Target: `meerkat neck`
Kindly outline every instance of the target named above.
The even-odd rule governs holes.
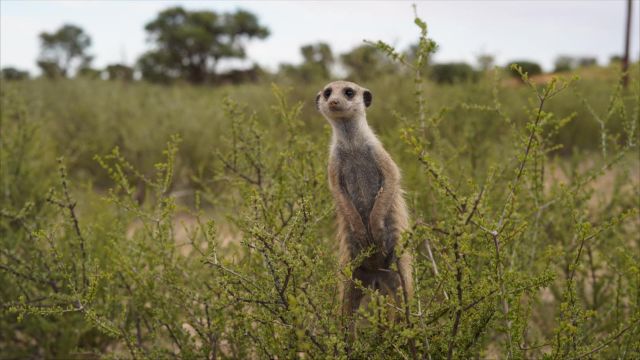
[[[333,143],[336,145],[341,145],[354,146],[363,145],[376,140],[375,135],[368,125],[366,117],[363,116],[350,119],[343,119],[336,121],[330,121],[333,129]]]

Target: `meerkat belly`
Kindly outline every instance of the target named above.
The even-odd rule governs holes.
[[[350,151],[340,151],[339,154],[342,166],[340,171],[341,183],[344,190],[348,195],[366,225],[369,221],[369,216],[375,202],[378,193],[383,183],[383,177],[374,159],[372,152],[367,146],[363,148]]]

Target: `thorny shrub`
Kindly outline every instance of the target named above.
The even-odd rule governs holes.
[[[576,116],[558,117],[545,109],[563,93],[572,92],[574,80],[553,79],[544,86],[534,85],[518,65],[513,67],[530,89],[530,100],[523,117],[507,113],[501,101],[501,87],[496,79],[490,103],[452,103],[450,108],[430,109],[424,94],[421,69],[436,45],[427,37],[427,25],[416,17],[420,33],[418,54],[412,63],[387,44],[379,42],[373,45],[414,73],[416,112],[394,109],[395,120],[403,125],[396,144],[389,144],[403,169],[413,225],[398,245],[414,253],[415,296],[400,308],[368,289],[369,303],[359,310],[358,336],[347,355],[346,337],[341,324],[337,290],[339,276],[348,276],[355,263],[340,269],[337,264],[333,206],[326,183],[328,130],[311,134],[301,119],[302,103],[288,104],[286,93],[274,86],[275,101],[269,121],[228,98],[224,101],[224,140],[205,172],[194,171],[193,181],[198,187],[189,206],[180,203],[171,190],[181,138],[172,136],[153,173],[140,171],[117,148],[95,160],[112,181],[110,191],[100,191],[74,183],[62,158],[55,165],[42,143],[34,140],[39,127],[28,118],[24,103],[10,92],[3,91],[1,168],[0,275],[2,312],[0,318],[0,356],[4,358],[348,358],[548,358],[552,359],[607,358],[636,358],[640,356],[640,238],[638,164],[639,82],[629,92],[615,86],[606,110],[595,109],[584,99],[584,108],[601,127],[600,154],[578,154],[560,161],[551,154],[563,145],[555,135]],[[484,132],[485,125],[452,118],[451,108],[458,114],[481,112],[492,118],[492,128],[501,127],[501,142]],[[188,213],[195,221],[190,225],[175,222],[177,213]],[[145,184],[146,201],[136,201],[137,184]],[[401,320],[390,323],[385,312],[402,311]],[[614,120],[623,125],[619,132],[609,126]],[[187,234],[177,241],[177,232]]]

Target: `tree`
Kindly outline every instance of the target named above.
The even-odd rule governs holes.
[[[312,44],[301,47],[300,51],[304,59],[304,63],[308,66],[313,67],[319,74],[323,78],[328,79],[330,76],[330,68],[334,61],[334,57],[330,47],[327,43],[321,42],[316,44]]]
[[[451,84],[463,82],[473,81],[477,80],[477,74],[469,64],[463,63],[443,63],[441,64],[434,64],[431,68],[429,76],[432,80],[439,84]]]
[[[320,43],[304,45],[299,49],[303,57],[303,63],[299,66],[288,64],[280,64],[280,71],[284,76],[299,79],[308,82],[318,79],[329,79],[331,76],[331,67],[335,61],[331,48],[327,43],[319,42]]]
[[[100,79],[102,75],[102,71],[98,69],[93,68],[89,66],[85,66],[87,67],[82,67],[77,71],[76,76],[77,77],[89,79]]]
[[[179,78],[181,74],[181,70],[171,66],[172,60],[167,52],[150,51],[145,53],[138,59],[137,66],[140,70],[142,75],[142,78],[151,82],[168,84],[168,83]]]
[[[16,68],[10,67],[6,67],[2,69],[1,74],[1,79],[6,80],[24,80],[29,78],[30,76],[28,71],[23,71]]]
[[[46,77],[51,79],[55,79],[60,77],[64,77],[63,72],[59,65],[53,61],[45,61],[41,60],[36,63],[40,68],[42,72],[42,75]]]
[[[396,72],[397,67],[389,60],[376,48],[368,45],[362,45],[355,48],[349,52],[341,55],[341,60],[343,64],[347,69],[349,73],[349,78],[361,81],[365,81],[383,74]]]
[[[74,67],[87,67],[92,60],[92,57],[86,54],[86,51],[91,44],[91,39],[82,29],[74,25],[67,24],[53,33],[41,33],[39,37],[41,42],[41,52],[37,63],[47,77],[55,77],[60,76],[67,77]]]
[[[481,72],[485,72],[488,71],[493,68],[495,62],[495,58],[492,54],[483,53],[478,55],[477,55],[476,59],[478,66],[478,67]]]
[[[609,63],[610,65],[615,64],[620,64],[623,60],[623,56],[619,55],[611,55],[609,59]]]
[[[252,67],[244,70],[234,69],[224,73],[217,75],[215,80],[217,84],[230,84],[253,83],[257,83],[266,76],[267,76],[267,72],[263,69],[257,64],[253,64]]]
[[[151,40],[155,45],[155,49],[146,53],[139,59],[138,64],[144,78],[153,81],[167,82],[177,78],[182,78],[194,83],[206,83],[215,73],[215,68],[220,59],[231,58],[246,58],[245,45],[247,40],[254,38],[265,39],[269,34],[269,30],[258,23],[256,16],[244,10],[239,10],[234,13],[225,13],[221,14],[210,11],[188,11],[180,7],[174,7],[163,11],[152,21],[145,26]]]
[[[561,56],[557,57],[554,63],[554,72],[565,72],[570,71],[574,69],[576,65],[576,59],[570,56]]]
[[[511,66],[515,64],[519,65],[525,73],[527,73],[529,77],[540,74],[542,73],[542,69],[540,65],[534,62],[526,60],[516,60],[518,61],[513,61],[508,64],[507,69],[509,69],[510,73],[513,77],[520,78],[520,74],[516,71],[511,69]]]
[[[113,80],[132,81],[133,79],[134,71],[131,67],[121,64],[111,64],[106,67],[107,74],[109,80]]]
[[[585,67],[596,66],[597,64],[597,58],[593,57],[582,57],[577,60],[579,67]]]

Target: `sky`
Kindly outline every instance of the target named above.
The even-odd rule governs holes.
[[[402,50],[418,40],[418,28],[413,22],[413,2],[417,5],[418,15],[428,23],[430,37],[439,44],[435,62],[464,61],[474,65],[479,54],[492,54],[499,66],[513,60],[531,60],[539,62],[546,70],[552,70],[554,60],[560,55],[596,57],[601,64],[608,64],[609,56],[623,52],[627,0],[590,1],[586,0],[436,1],[163,1],[108,1],[0,0],[0,67],[12,66],[38,74],[36,62],[39,52],[38,33],[53,32],[66,23],[80,26],[92,37],[92,44],[89,53],[95,56],[93,66],[100,68],[113,63],[134,64],[138,56],[152,47],[143,28],[162,10],[176,5],[191,10],[208,10],[226,12],[244,9],[254,13],[262,24],[270,29],[271,35],[265,40],[252,40],[247,45],[248,59],[232,66],[247,66],[254,62],[273,71],[281,63],[300,63],[302,59],[299,49],[303,45],[322,41],[330,44],[335,55],[345,52],[367,40],[382,40]],[[640,55],[640,0],[633,0],[631,55],[635,61]]]

